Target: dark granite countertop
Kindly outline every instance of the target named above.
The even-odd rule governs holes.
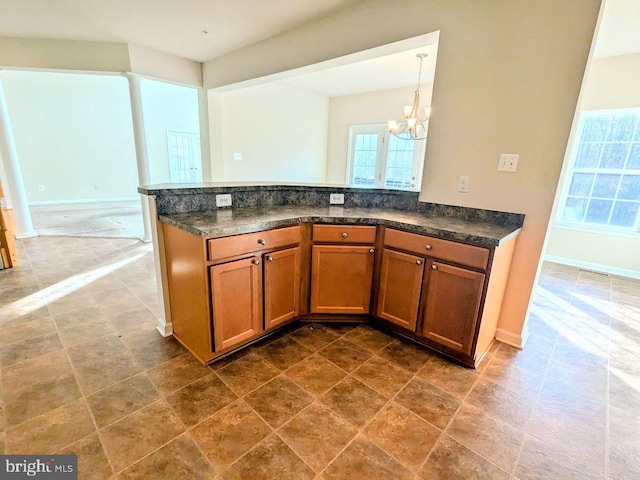
[[[497,246],[519,233],[521,228],[485,222],[478,222],[443,216],[430,216],[419,212],[388,209],[303,206],[273,206],[269,207],[253,207],[234,209],[223,209],[158,215],[161,221],[170,224],[201,237],[212,238],[254,232],[306,222],[337,224],[382,225],[416,233],[423,234],[489,248]]]

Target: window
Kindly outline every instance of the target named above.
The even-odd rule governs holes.
[[[558,221],[569,224],[605,228],[611,230],[639,231],[640,218],[640,109],[626,109],[624,110],[584,112],[581,117],[578,129],[577,139],[574,143],[570,169],[567,174]]]
[[[386,124],[373,124],[371,125],[352,125],[349,129],[349,166],[346,180],[348,184],[365,185],[410,190],[418,190],[420,186],[426,140],[419,141],[405,140],[389,134]]]

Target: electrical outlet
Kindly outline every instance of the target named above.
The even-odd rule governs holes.
[[[335,205],[343,205],[344,203],[344,194],[333,193],[331,194],[330,195],[330,204]]]
[[[240,161],[243,160],[243,154],[240,152],[235,152],[233,155],[233,159],[236,161]]]
[[[516,172],[519,156],[518,154],[501,154],[499,160],[498,171],[509,172],[511,173]]]
[[[37,189],[41,192],[45,190],[45,186],[43,185],[38,185]]]
[[[458,188],[458,192],[468,192],[469,190],[470,177],[466,176],[461,176],[459,177]]]
[[[231,194],[217,194],[216,197],[216,207],[228,207],[232,206],[232,198]]]

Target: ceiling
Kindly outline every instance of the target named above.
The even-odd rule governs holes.
[[[0,15],[0,36],[132,43],[197,61],[205,61],[317,19],[354,3],[359,0],[7,0],[1,0]]]
[[[325,16],[363,0],[1,0],[0,36],[82,40],[131,43],[198,61],[205,61]],[[605,57],[640,52],[640,0],[606,0],[601,26],[595,49],[595,57]]]
[[[601,22],[600,29],[595,43],[594,56],[599,58],[622,55],[640,52],[640,0],[606,0]]]
[[[280,83],[293,87],[331,97],[335,97],[411,86],[415,86],[418,78],[419,62],[415,55],[419,53],[425,53],[429,56],[424,59],[421,80],[422,85],[433,83],[435,73],[437,53],[437,43],[426,46],[345,65],[281,80]]]

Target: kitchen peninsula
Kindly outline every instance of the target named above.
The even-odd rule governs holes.
[[[166,319],[159,327],[160,332],[174,336],[203,363],[209,363],[251,343],[293,321],[369,321],[433,349],[471,368],[477,365],[493,342],[514,246],[525,217],[519,214],[419,202],[417,192],[340,186],[188,184],[139,187],[139,192],[148,196],[154,230],[154,249],[162,287]],[[215,207],[218,195],[230,195],[232,207]],[[344,196],[344,204],[330,205],[331,193]],[[228,197],[218,197],[218,203],[228,203]]]

